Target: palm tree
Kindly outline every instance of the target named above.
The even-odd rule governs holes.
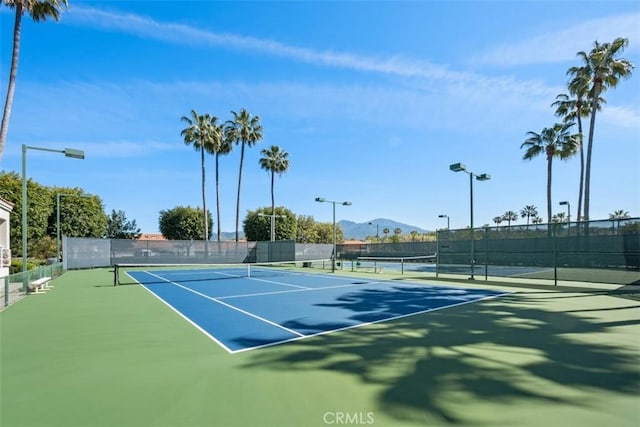
[[[556,96],[556,100],[551,106],[556,108],[555,116],[563,118],[564,122],[572,123],[577,121],[578,129],[578,139],[577,143],[579,152],[580,162],[579,192],[578,199],[577,218],[580,218],[581,214],[584,186],[584,159],[582,117],[589,117],[589,108],[585,101],[588,90],[588,86],[584,84],[585,80],[580,72],[583,67],[572,67],[567,73],[576,75],[569,84],[570,93],[576,97],[572,98],[566,94],[560,94]]]
[[[272,145],[269,149],[263,149],[261,153],[263,157],[259,159],[259,163],[262,169],[269,171],[271,175],[271,229],[274,230],[275,212],[274,183],[275,174],[281,175],[288,170],[289,166],[288,153],[276,145]],[[271,235],[272,239],[275,237]]]
[[[602,43],[594,42],[594,46],[588,54],[583,51],[578,52],[578,56],[583,60],[584,65],[582,74],[590,76],[591,87],[589,91],[591,106],[590,110],[591,116],[590,120],[585,173],[584,204],[584,219],[589,220],[590,194],[590,179],[593,141],[596,115],[599,105],[600,95],[609,88],[615,88],[621,79],[630,77],[634,66],[629,60],[616,57],[628,44],[628,38],[617,38],[611,43]]]
[[[385,236],[386,237],[382,240],[386,240],[387,235],[390,233],[390,229],[388,227],[384,227],[386,228],[383,228],[383,233]]]
[[[539,217],[540,216],[536,216],[532,218],[531,221],[532,224],[542,224],[544,222],[543,218]]]
[[[496,230],[497,230],[500,223],[504,220],[503,216],[497,216],[493,218],[493,222],[496,223]]]
[[[609,214],[609,219],[614,219],[612,220],[619,219],[629,219],[630,215],[628,211],[622,210],[617,210],[612,213]]]
[[[209,114],[199,115],[196,110],[191,109],[191,117],[183,116],[181,120],[189,125],[181,131],[181,136],[183,136],[185,144],[189,145],[193,144],[194,150],[201,152],[202,190],[203,210],[204,232],[204,239],[206,242],[209,238],[208,220],[206,204],[205,179],[205,151],[213,153],[214,142],[216,131],[216,127],[212,118]]]
[[[552,206],[551,201],[552,167],[552,158],[567,159],[576,151],[576,135],[569,134],[570,123],[557,123],[552,127],[543,129],[540,134],[531,131],[527,132],[528,138],[521,144],[521,148],[527,148],[523,158],[525,160],[530,160],[535,157],[544,152],[546,154],[547,166],[547,218],[551,221],[552,215],[551,210]]]
[[[216,189],[217,237],[217,241],[220,242],[221,236],[220,206],[219,193],[219,158],[221,155],[225,155],[231,152],[233,146],[231,141],[225,138],[223,125],[218,123],[218,118],[214,116],[211,117],[212,133],[212,139],[211,152],[215,154],[215,185]]]
[[[239,239],[239,229],[240,199],[242,175],[245,145],[251,147],[261,140],[263,135],[263,130],[261,125],[259,116],[252,116],[244,108],[238,113],[231,111],[235,118],[226,122],[225,129],[225,137],[228,141],[232,141],[237,144],[241,144],[241,150],[238,180],[236,215],[236,243]]]
[[[609,214],[609,218],[614,224],[617,219],[617,229],[619,230],[620,226],[620,222],[621,220],[630,218],[629,212],[624,210],[617,210],[612,213]]]
[[[512,221],[516,222],[518,218],[518,214],[516,212],[512,211],[506,211],[503,215],[503,219],[508,222],[508,226],[510,229],[510,225]]]
[[[551,220],[552,223],[556,223],[558,224],[566,222],[567,220],[566,214],[564,212],[561,212],[554,214]]]
[[[60,14],[62,8],[68,8],[68,0],[5,0],[5,4],[10,8],[15,8],[15,13],[12,56],[7,92],[0,129],[0,160],[2,159],[8,130],[8,126],[11,112],[17,75],[20,46],[22,16],[27,12],[35,22],[45,21],[49,17],[58,22]]]
[[[533,205],[526,205],[525,207],[520,210],[520,216],[527,219],[527,226],[529,225],[531,217],[532,218],[533,218],[537,217],[538,213],[537,211],[537,207]]]

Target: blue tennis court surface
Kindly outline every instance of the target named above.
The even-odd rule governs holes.
[[[264,272],[254,269],[250,277],[238,277],[240,272],[229,271],[217,272],[193,270],[185,271],[168,270],[152,271],[134,271],[127,273],[170,307],[231,353],[254,349],[355,327],[394,319],[499,296],[507,292],[483,289],[469,289],[391,281],[378,281],[368,278],[351,277],[329,274],[308,274],[301,272]]]

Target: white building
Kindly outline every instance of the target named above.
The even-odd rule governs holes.
[[[10,238],[10,216],[12,209],[13,211],[14,204],[0,197],[0,278],[7,276],[9,273],[9,268],[11,261]]]

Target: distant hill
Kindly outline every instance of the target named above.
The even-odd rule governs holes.
[[[376,224],[378,225],[380,237],[384,237],[383,228],[389,228],[390,232],[389,236],[393,235],[394,228],[400,228],[403,234],[408,234],[414,230],[420,233],[427,233],[430,231],[418,227],[398,222],[393,220],[381,218],[377,218],[366,222],[358,223],[346,220],[342,220],[337,223],[342,227],[345,239],[352,240],[363,240],[368,236],[375,236],[376,232]],[[223,232],[221,234],[221,240],[226,241],[235,241],[235,231],[231,232]],[[243,240],[245,238],[244,233],[240,230],[240,239]],[[216,233],[214,232],[211,239],[216,241]],[[369,225],[369,222],[373,223],[375,225]]]
[[[378,228],[380,237],[384,237],[383,228],[389,228],[390,230],[389,236],[393,234],[394,229],[399,228],[402,230],[402,234],[408,234],[412,231],[416,231],[419,233],[427,233],[430,231],[418,227],[383,218],[377,218],[366,222],[358,223],[346,220],[342,220],[338,222],[343,231],[345,239],[362,240],[369,236],[376,236],[376,228]]]
[[[226,232],[222,231],[221,234],[221,241],[235,241],[235,231],[230,232]],[[243,231],[239,231],[239,239],[244,241],[245,237]],[[213,232],[212,235],[211,240],[217,240],[217,233]]]

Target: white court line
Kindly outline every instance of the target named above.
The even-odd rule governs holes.
[[[246,279],[263,282],[267,283],[278,284],[276,285],[286,286],[290,287],[297,288],[300,290],[310,290],[314,288],[311,288],[298,285],[289,284],[276,281],[273,281],[264,279],[260,279],[252,277],[245,277],[245,279]]]
[[[225,299],[238,298],[267,295],[306,291],[312,292],[313,291],[321,291],[327,289],[344,288],[349,287],[364,286],[379,283],[387,283],[385,282],[368,282],[364,283],[355,283],[343,285],[339,285],[323,287],[313,288],[308,288],[288,290],[267,292],[263,292],[250,294],[246,294],[232,295],[222,297],[218,297],[218,299]]]
[[[258,281],[262,282],[275,284],[283,286],[292,287],[302,289],[313,289],[304,286],[289,284],[281,282],[257,278],[249,276],[245,276],[217,271],[196,271],[189,273],[185,273],[191,275],[210,275],[211,273],[226,276],[232,278],[244,279]],[[162,274],[170,278],[172,272],[173,271],[169,271]],[[293,275],[298,273],[287,273]],[[261,271],[271,271],[269,270],[258,270]],[[185,274],[183,271],[181,274]]]
[[[239,308],[213,297],[207,295],[189,288],[180,284],[169,280],[148,271],[143,271],[146,273],[157,278],[165,281],[202,297],[210,300],[242,313],[246,315],[262,321],[266,323],[284,330],[297,336],[304,337],[304,335],[298,332],[264,318]]]

